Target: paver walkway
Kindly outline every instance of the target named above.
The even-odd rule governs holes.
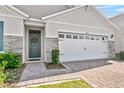
[[[74,79],[75,78],[80,78],[84,80],[90,84],[91,86],[99,88],[99,87],[104,88],[111,88],[122,87],[120,88],[124,87],[124,64],[123,62],[119,63],[120,62],[115,62],[112,64],[99,67],[86,70],[81,70],[77,72],[73,73],[68,73],[61,75],[56,75],[48,77],[44,77],[36,79],[25,81],[21,81],[18,83],[18,87],[25,86],[32,84],[36,84],[50,82],[62,80]]]
[[[47,70],[44,64],[45,63],[34,63],[26,64],[26,66],[24,70],[20,79],[21,83],[23,81],[26,81],[34,79],[41,78],[45,77],[58,75],[61,74],[65,74],[74,72],[79,71],[85,70],[91,68],[102,66],[106,65],[107,64],[108,64],[106,60],[96,60],[92,61],[88,61],[78,62],[74,62],[62,63],[65,67],[65,69],[51,69]]]

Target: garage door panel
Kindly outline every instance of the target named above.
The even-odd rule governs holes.
[[[84,38],[85,39],[73,39],[73,34],[71,38],[66,38],[66,34],[68,33],[64,33],[65,37],[60,39],[62,40],[58,42],[60,43],[59,44],[60,54],[63,54],[61,55],[60,56],[60,61],[64,62],[65,61],[74,61],[83,60],[98,59],[107,58],[107,40],[105,36],[104,35],[104,40],[102,40],[103,35],[102,37],[101,35],[99,40],[94,40],[88,39],[88,40]]]

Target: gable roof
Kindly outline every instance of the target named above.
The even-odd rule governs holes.
[[[119,13],[121,14],[118,14],[108,19],[110,19],[111,20],[119,17],[124,16],[124,13]]]
[[[95,9],[98,14],[107,22],[111,25],[110,26],[117,30],[120,30],[115,24],[111,22],[111,20],[107,18],[98,10],[97,9],[96,7],[92,6],[91,7]]]
[[[15,8],[19,9],[19,10],[24,12],[25,13],[29,15],[29,18],[32,18],[39,19],[40,21],[41,17],[42,17],[57,13],[58,12],[69,9],[75,6],[71,5],[73,6],[61,5],[14,5]]]
[[[79,6],[66,10],[60,12],[50,15],[49,15],[45,17],[40,18],[44,21],[46,20],[50,20],[48,19],[53,18],[57,16],[62,15],[66,13],[74,11],[81,8],[86,7],[88,13],[89,6],[94,9],[99,16],[104,20],[105,20],[107,24],[110,24],[108,25],[117,30],[121,30],[107,18],[99,11],[95,8],[95,6],[90,5],[86,5],[84,6]]]
[[[36,19],[40,21],[43,21],[48,19],[54,17],[65,14],[66,13],[73,11],[77,9],[79,9],[83,7],[87,7],[86,8],[88,12],[89,7],[88,9],[89,6],[87,5],[82,6],[78,6],[70,5],[71,6],[65,5],[15,5],[13,6],[9,5],[5,5],[6,7],[16,12],[22,16],[28,18],[28,19],[31,18]],[[107,23],[112,27],[115,29],[119,30],[120,29],[107,18],[101,13],[93,6],[90,5],[91,8],[95,9],[96,13],[98,13],[100,17],[106,21],[106,23]]]
[[[68,9],[64,11],[63,11],[50,15],[40,18],[43,20],[46,20],[50,18],[54,17],[67,13],[75,10],[81,8],[85,6],[76,6],[78,7],[74,7],[70,9]]]
[[[23,17],[27,18],[29,16],[27,14],[14,7],[10,5],[5,5],[6,8],[8,8],[17,13]]]

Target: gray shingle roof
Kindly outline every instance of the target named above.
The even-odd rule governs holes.
[[[74,6],[60,5],[15,5],[13,6],[25,13],[29,15],[30,18],[34,18],[39,19],[42,17],[46,16],[59,12],[70,8]]]

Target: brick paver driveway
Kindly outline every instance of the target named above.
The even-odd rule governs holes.
[[[102,66],[95,68],[85,70],[81,70],[77,72],[72,73],[68,73],[60,75],[56,75],[47,77],[44,77],[36,79],[25,81],[21,81],[18,83],[18,87],[25,86],[33,84],[37,84],[42,83],[50,82],[62,80],[74,79],[75,78],[80,78],[84,80],[90,84],[91,86],[99,88],[99,87],[104,88],[109,88],[124,87],[124,63],[122,62],[114,62],[111,64]]]

